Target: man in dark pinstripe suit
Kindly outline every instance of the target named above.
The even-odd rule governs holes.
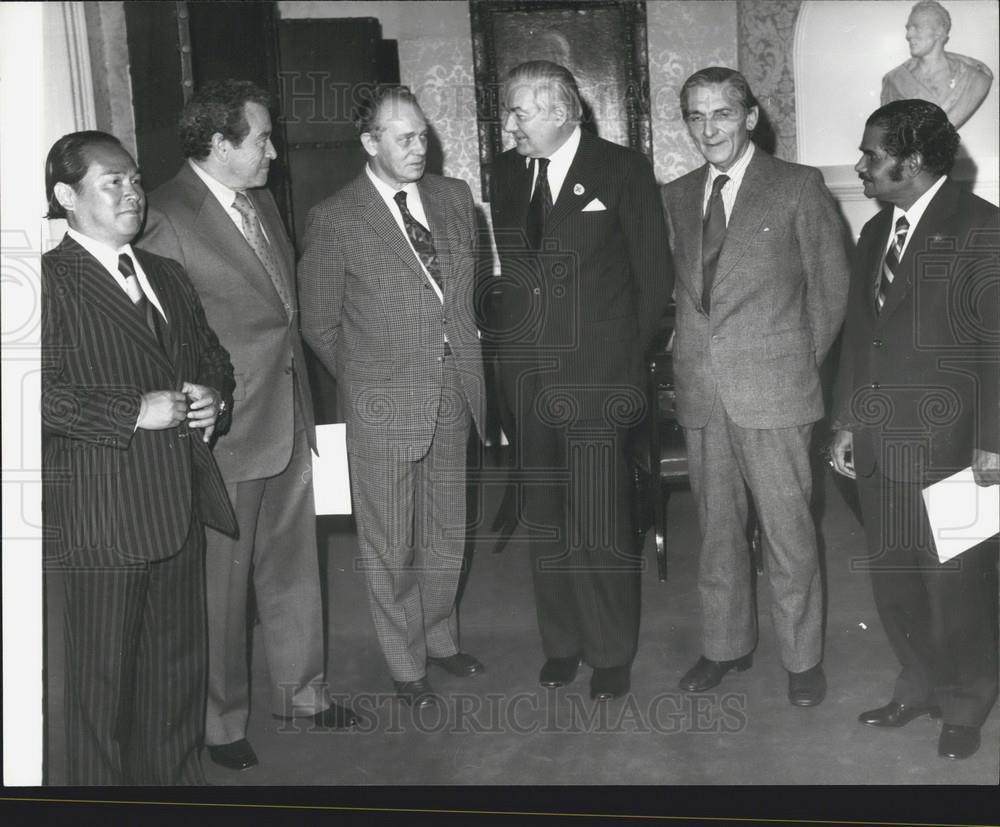
[[[629,488],[624,446],[625,434],[644,412],[644,352],[655,332],[673,287],[673,272],[661,207],[651,166],[641,155],[580,130],[582,107],[576,82],[569,70],[548,61],[532,61],[513,68],[506,82],[504,127],[517,144],[498,158],[492,172],[491,209],[501,268],[501,315],[498,332],[502,404],[509,413],[519,468],[532,477],[525,490],[526,517],[535,532],[531,546],[536,607],[546,661],[538,679],[543,686],[556,687],[573,681],[581,660],[593,667],[590,696],[603,701],[627,693],[639,626],[639,559],[633,552],[627,493]]]
[[[310,212],[299,271],[303,337],[335,378],[345,419],[360,550],[368,581],[369,601],[378,638],[400,699],[419,707],[435,700],[425,671],[429,662],[456,676],[468,678],[483,671],[482,663],[457,648],[454,602],[464,550],[466,448],[472,421],[480,431],[484,416],[483,376],[478,332],[473,315],[475,264],[474,212],[470,189],[464,182],[426,173],[427,123],[412,93],[403,87],[382,87],[358,109],[356,121],[369,164],[356,179]]]
[[[235,380],[229,357],[208,325],[194,289],[179,264],[130,247],[142,221],[146,201],[134,161],[115,138],[99,131],[65,135],[51,148],[45,168],[50,218],[67,218],[70,229],[58,247],[42,256],[42,378],[43,470],[46,566],[62,571],[65,587],[66,711],[68,784],[204,784],[198,753],[205,696],[206,655],[203,523],[232,534],[236,521],[208,443]]]

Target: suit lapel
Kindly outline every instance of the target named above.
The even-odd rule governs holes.
[[[384,240],[406,266],[423,280],[425,276],[420,264],[386,203],[367,176],[367,172],[363,170],[358,179],[359,205],[362,209],[362,215],[379,237]],[[428,205],[424,204],[425,212]]]
[[[263,188],[246,191],[267,234],[273,257],[276,262],[286,295],[292,298],[294,311],[294,298],[296,291],[294,264],[294,255],[283,224],[272,199],[264,195],[267,191]]]
[[[887,294],[885,305],[879,315],[880,319],[888,318],[905,300],[911,291],[914,279],[919,275],[918,257],[928,249],[929,242],[941,236],[941,227],[947,225],[958,210],[957,199],[957,189],[952,187],[950,181],[946,181],[936,195],[932,198],[911,235],[899,264],[896,277]],[[883,243],[882,250],[888,242],[888,233],[892,231],[891,222],[892,210],[887,210],[887,224],[881,237]],[[881,268],[881,257],[877,266]]]
[[[713,293],[722,281],[731,273],[764,222],[774,193],[769,190],[769,180],[773,179],[768,173],[770,158],[759,148],[755,148],[753,157],[744,175],[727,227],[725,240],[720,254],[713,286]]]
[[[418,184],[422,204],[429,226],[440,267],[442,283],[446,283],[452,274],[453,264],[447,230],[447,218],[443,199],[433,191],[433,186],[423,179]]]
[[[186,164],[182,170],[188,186],[195,188],[201,198],[195,216],[195,227],[208,246],[214,248],[244,276],[248,284],[283,313],[284,307],[267,272],[243,235],[218,200],[196,174]],[[270,240],[274,238],[271,228],[265,227]],[[255,210],[259,202],[254,200]]]
[[[595,142],[587,133],[583,132],[574,158],[568,170],[558,196],[545,222],[545,235],[551,234],[566,217],[579,211],[595,197],[594,179],[599,170],[594,158],[595,152]]]
[[[139,350],[158,363],[160,367],[173,376],[174,366],[171,360],[161,347],[143,317],[136,310],[130,299],[102,264],[67,234],[57,249],[60,254],[80,263],[79,293],[81,301],[87,303],[133,340]],[[157,290],[158,299],[161,292]]]
[[[674,225],[675,239],[675,246],[684,245],[684,254],[679,257],[677,272],[680,279],[690,293],[696,305],[700,305],[703,288],[702,257],[702,229],[704,190],[708,169],[707,163],[700,170],[698,174],[688,176],[682,183],[683,188],[679,200],[682,208],[671,214],[670,218]]]

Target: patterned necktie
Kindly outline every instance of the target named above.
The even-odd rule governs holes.
[[[162,318],[151,302],[148,301],[138,281],[133,261],[127,253],[121,253],[118,258],[118,271],[125,279],[126,291],[135,308],[157,340],[162,349],[164,344],[164,333],[161,328]]]
[[[703,282],[702,305],[707,314],[710,310],[710,296],[719,256],[726,236],[726,216],[721,191],[724,185],[731,179],[726,175],[720,175],[715,178],[703,221],[702,259],[703,271]]]
[[[431,232],[414,218],[408,209],[406,202],[407,194],[405,190],[399,190],[394,197],[402,216],[407,235],[422,264],[428,273],[443,292],[443,286],[438,258]]]
[[[529,205],[526,226],[527,239],[531,249],[538,250],[541,245],[546,219],[552,207],[552,198],[547,176],[548,158],[537,158],[533,160],[537,166],[537,175],[534,190]]]
[[[895,225],[895,237],[893,243],[889,246],[883,261],[877,286],[876,295],[877,313],[880,313],[885,303],[888,292],[895,279],[902,251],[906,241],[909,225],[905,216],[900,216]]]
[[[245,193],[237,192],[232,206],[241,215],[243,231],[247,241],[262,264],[287,312],[291,314],[291,302],[282,278],[276,263],[269,243],[263,233],[258,217],[252,204]]]

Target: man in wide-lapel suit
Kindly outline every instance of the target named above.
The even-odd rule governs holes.
[[[208,325],[196,293],[179,264],[130,247],[141,225],[146,201],[134,161],[113,135],[93,131],[68,134],[54,144],[45,163],[49,218],[67,218],[70,229],[58,247],[42,256],[42,397],[45,566],[62,574],[65,590],[65,679],[67,784],[204,784],[198,756],[205,692],[204,524],[225,533],[235,533],[235,519],[209,445],[223,396],[233,389],[233,369],[227,353]]]
[[[661,207],[651,166],[641,154],[598,138],[579,127],[583,108],[575,79],[566,68],[548,61],[531,61],[513,68],[505,82],[503,126],[517,145],[497,158],[490,178],[493,228],[501,266],[499,328],[489,332],[498,345],[502,419],[512,424],[517,470],[523,482],[524,516],[534,535],[530,542],[535,603],[545,659],[538,678],[542,686],[557,687],[574,681],[581,661],[592,667],[590,693],[595,700],[609,700],[628,692],[639,627],[640,560],[633,548],[625,438],[646,409],[643,353],[655,333],[673,287],[673,273]]]
[[[995,535],[944,564],[938,560],[921,493],[924,487],[970,466],[978,485],[1000,484],[1000,350],[1000,265],[1000,209],[962,189],[948,177],[959,145],[959,135],[939,106],[922,100],[900,100],[881,107],[867,119],[856,167],[866,195],[888,205],[863,227],[858,245],[836,391],[831,465],[857,483],[869,556],[864,565],[871,573],[876,607],[901,669],[889,704],[860,714],[859,721],[874,727],[902,727],[918,716],[944,717],[937,750],[943,758],[960,759],[974,754],[980,745],[980,729],[997,696],[997,541]]]
[[[298,324],[292,247],[266,183],[270,163],[276,156],[271,139],[270,96],[248,81],[226,80],[205,84],[186,105],[179,121],[185,161],[175,177],[151,193],[149,215],[140,246],[182,262],[198,291],[210,322],[231,354],[237,376],[232,406],[214,451],[237,514],[241,536],[234,540],[212,531],[207,534],[207,572],[209,640],[209,690],[206,717],[206,742],[211,759],[226,768],[243,769],[258,763],[246,734],[249,706],[247,603],[251,583],[270,681],[270,708],[277,717],[310,718],[310,727],[344,727],[354,724],[353,713],[331,702],[325,683],[324,643],[310,449],[315,447],[314,415]]]
[[[357,178],[310,211],[299,272],[304,338],[337,381],[339,405],[346,420],[348,452],[360,551],[376,633],[399,699],[418,708],[436,700],[426,669],[431,663],[458,677],[471,677],[484,671],[478,659],[459,650],[455,624],[455,597],[465,544],[465,462],[471,423],[482,433],[484,398],[481,352],[473,308],[476,255],[473,202],[465,182],[425,173],[428,126],[416,99],[405,87],[387,86],[376,88],[358,107],[355,121],[368,162]]]
[[[702,657],[680,680],[682,690],[700,692],[716,686],[728,670],[749,668],[757,641],[757,622],[747,538],[748,488],[759,520],[771,593],[771,613],[781,661],[788,673],[788,698],[797,707],[821,703],[826,685],[821,663],[823,609],[816,532],[810,510],[811,484],[809,449],[812,425],[824,415],[819,369],[839,330],[846,306],[849,272],[841,220],[818,170],[777,160],[756,147],[750,137],[760,113],[744,76],[728,68],[710,67],[687,78],[679,97],[690,136],[708,163],[663,187],[663,198],[678,275],[676,337],[673,348],[678,420],[684,429],[692,489],[697,502],[702,538],[698,580],[702,613]]]

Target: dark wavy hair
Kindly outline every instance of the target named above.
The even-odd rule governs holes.
[[[86,152],[89,147],[101,144],[105,144],[123,148],[121,142],[114,136],[105,132],[94,130],[87,130],[67,134],[58,139],[50,149],[45,162],[45,188],[48,205],[46,218],[51,219],[67,218],[67,213],[55,196],[54,188],[57,183],[69,184],[78,192],[78,185],[86,175],[90,165]]]
[[[738,71],[727,67],[712,66],[698,70],[685,81],[679,93],[680,103],[683,117],[688,118],[688,93],[690,89],[699,86],[722,84],[732,87],[738,94],[740,103],[747,110],[759,105],[744,75]]]
[[[881,146],[892,157],[902,160],[918,153],[922,159],[922,169],[934,175],[947,174],[952,169],[960,141],[959,135],[943,110],[934,103],[917,99],[905,99],[891,102],[874,111],[866,121],[866,127],[879,127],[885,130]]]
[[[250,81],[227,79],[205,83],[184,107],[179,120],[179,133],[184,157],[203,160],[210,154],[212,136],[218,132],[235,146],[239,146],[250,131],[244,110],[245,103],[257,103],[269,109],[274,105],[271,95]]]
[[[372,86],[360,86],[355,91],[357,103],[352,115],[352,121],[359,135],[367,133],[377,133],[379,120],[385,108],[404,103],[420,108],[417,98],[407,86],[392,84],[384,84]]]

